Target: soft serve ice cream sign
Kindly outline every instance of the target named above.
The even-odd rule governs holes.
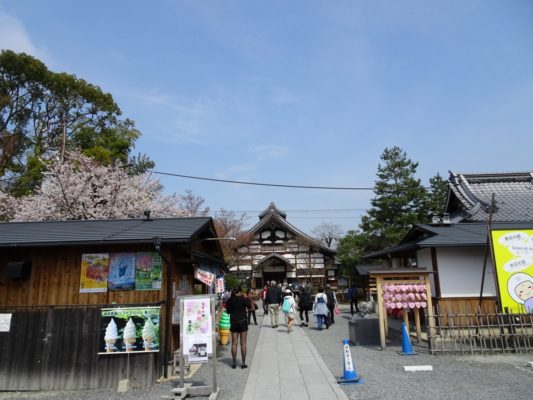
[[[101,345],[99,354],[154,352],[158,352],[160,339],[159,333],[160,321],[160,307],[133,307],[131,308],[114,308],[102,309]]]

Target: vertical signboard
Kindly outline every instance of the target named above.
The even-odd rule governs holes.
[[[500,299],[502,308],[514,313],[533,313],[533,230],[493,230],[491,234]]]
[[[201,363],[208,362],[208,354],[213,353],[213,324],[214,318],[211,313],[211,296],[200,296],[192,296],[183,298],[183,310],[181,314],[181,323],[183,338],[183,342],[182,351],[184,356],[187,356],[190,363]]]

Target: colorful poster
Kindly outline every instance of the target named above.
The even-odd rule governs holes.
[[[190,363],[199,363],[208,361],[208,354],[212,354],[212,326],[213,320],[210,307],[210,297],[204,296],[196,296],[183,299],[182,330],[183,328],[183,355],[188,357]]]
[[[108,290],[131,290],[135,289],[135,262],[136,258],[135,253],[111,253],[109,259],[109,267]]]
[[[508,308],[511,313],[533,313],[533,230],[493,230],[491,234],[501,305],[504,310]]]
[[[102,309],[101,313],[100,348],[98,354],[114,354],[129,353],[158,352],[160,349],[160,307],[133,307],[131,308],[114,308]]]
[[[94,254],[83,254],[82,257],[80,283],[80,293],[107,292],[109,253],[96,253]]]
[[[225,288],[224,275],[218,275],[216,276],[215,285],[215,293],[218,294],[222,294],[225,292]]]
[[[194,267],[194,275],[196,279],[197,279],[206,285],[210,287],[211,287],[213,283],[215,278],[214,274],[208,271],[202,269],[198,267]]]
[[[162,277],[162,260],[159,254],[150,252],[137,252],[136,262],[135,285],[136,290],[157,290],[161,289]]]

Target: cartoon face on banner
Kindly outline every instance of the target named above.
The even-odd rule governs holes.
[[[507,308],[514,313],[533,313],[533,230],[496,230],[491,232],[501,304],[503,309]]]

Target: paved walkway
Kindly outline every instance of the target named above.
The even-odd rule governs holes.
[[[271,327],[270,318],[264,317],[261,329],[246,386],[244,391],[243,400],[268,400],[272,399],[289,400],[303,400],[308,399],[317,400],[348,399],[345,393],[340,389],[335,377],[331,373],[306,334],[305,329],[295,326],[292,333],[288,333],[286,325],[282,323],[275,329]],[[283,321],[284,317],[282,311],[279,318]]]

